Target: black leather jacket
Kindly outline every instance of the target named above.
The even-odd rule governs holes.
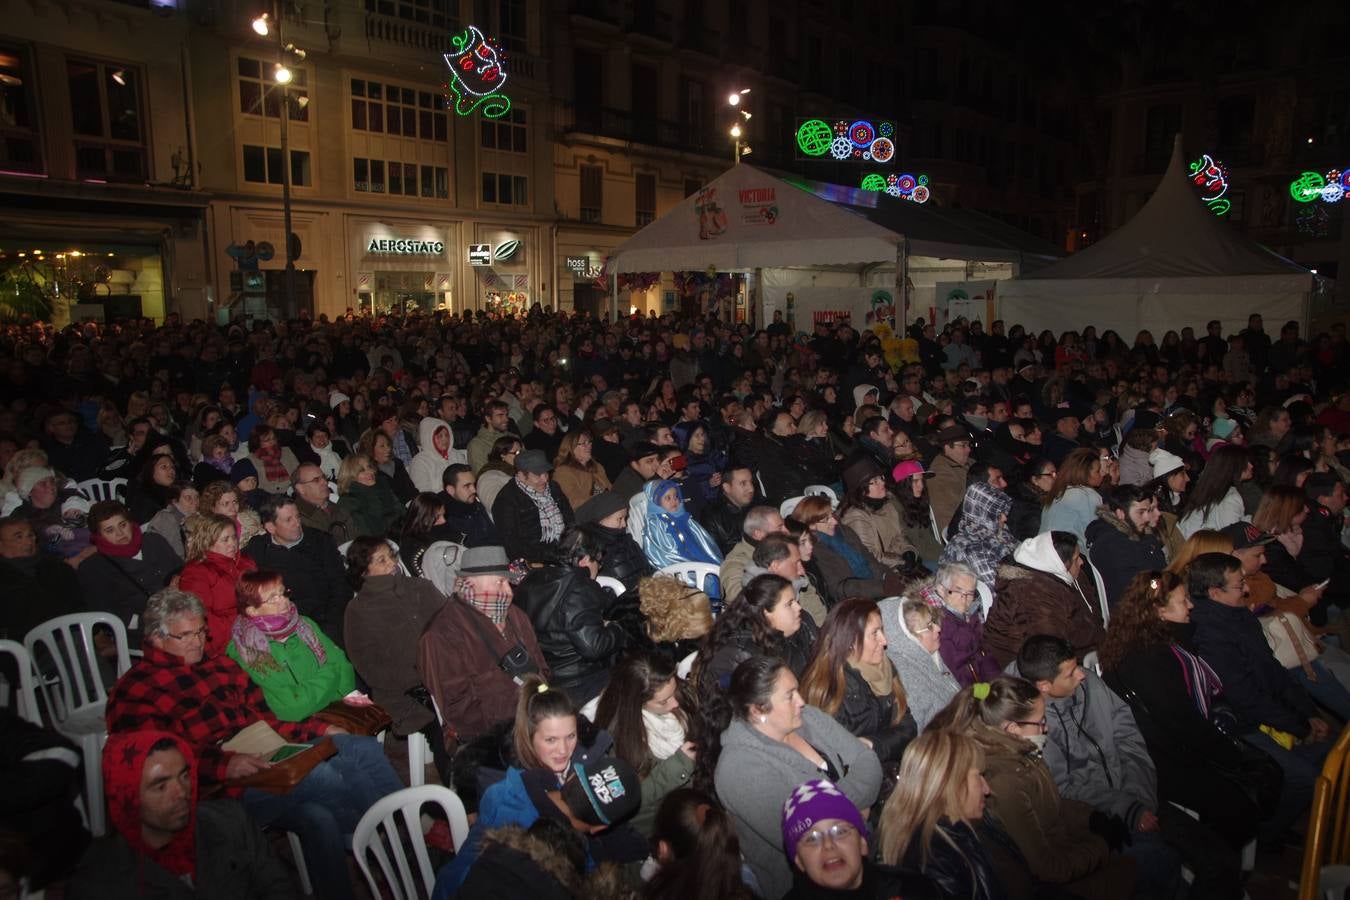
[[[899,763],[903,751],[917,735],[917,724],[908,709],[897,723],[895,719],[896,701],[894,697],[877,697],[856,669],[847,664],[844,668],[845,680],[845,692],[841,705],[833,717],[849,732],[859,737],[864,737],[871,741],[873,750],[882,763]]]
[[[1007,896],[988,852],[974,829],[964,821],[953,823],[944,817],[938,824],[950,841],[935,834],[930,843],[927,860],[921,864],[922,849],[917,839],[911,841],[905,855],[905,868],[920,872],[938,886],[943,897],[958,897],[973,900],[1003,900]]]
[[[542,652],[553,676],[551,684],[565,690],[578,707],[599,693],[607,682],[609,671],[633,639],[621,625],[613,621],[617,601],[578,567],[550,566],[533,570],[514,590],[514,604],[530,617]]]
[[[625,529],[613,529],[596,524],[584,526],[603,541],[603,555],[599,574],[615,578],[623,583],[627,591],[635,591],[641,578],[653,575],[655,571],[641,549]]]
[[[724,556],[742,539],[742,526],[749,507],[739,508],[729,501],[725,494],[721,494],[705,507],[698,519],[715,541]]]

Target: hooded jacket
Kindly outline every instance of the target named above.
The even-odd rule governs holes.
[[[1015,549],[1016,543],[1005,523],[999,521],[1011,511],[1012,499],[1001,490],[983,481],[976,481],[967,488],[963,501],[960,528],[944,547],[939,561],[940,565],[956,562],[964,563],[974,570],[978,581],[990,587],[995,583],[998,563]]]
[[[479,499],[470,504],[459,500],[443,492],[439,497],[445,512],[445,522],[433,527],[428,534],[430,541],[447,540],[470,547],[502,545],[495,525],[483,503]]]
[[[1043,533],[1018,545],[1011,562],[999,565],[995,588],[996,599],[984,627],[985,645],[1002,667],[1008,665],[1016,656],[1026,638],[1038,634],[1055,635],[1067,639],[1080,655],[1096,647],[1104,636],[1100,604],[1086,562],[1077,580],[1072,579],[1056,551],[1050,533]]]
[[[419,492],[440,493],[443,489],[442,474],[447,466],[458,463],[466,464],[468,460],[466,452],[455,448],[453,431],[446,421],[434,417],[424,417],[419,424],[419,450],[408,466],[408,475]],[[445,429],[447,440],[447,451],[443,454],[436,449],[434,436],[441,429]]]
[[[724,557],[711,536],[686,510],[677,482],[667,480],[651,480],[644,485],[646,526],[643,535],[643,550],[651,564],[658,569],[681,562],[704,562],[721,566]],[[673,488],[676,492],[679,507],[673,512],[666,510],[660,503],[662,497]]]
[[[792,875],[782,842],[782,808],[794,788],[808,780],[821,777],[821,769],[784,742],[771,740],[738,718],[733,720],[721,737],[722,750],[713,776],[717,795],[735,821],[743,856],[755,875],[764,898],[781,898],[792,886]],[[861,809],[870,806],[878,796],[883,772],[876,755],[826,713],[808,705],[802,709],[803,724],[796,734],[818,751],[840,776],[834,785]]]
[[[1150,454],[1127,444],[1123,444],[1119,459],[1119,483],[1123,485],[1145,485],[1154,479],[1153,471],[1149,458]]]
[[[1046,698],[1047,739],[1044,749],[1044,759],[1062,796],[1085,803],[1106,813],[1118,815],[1135,831],[1144,812],[1155,812],[1158,808],[1155,767],[1129,707],[1094,672],[1084,669],[1085,681],[1067,698]]]
[[[1086,532],[1087,547],[1092,557],[1092,564],[1101,575],[1108,605],[1112,605],[1120,598],[1135,575],[1141,572],[1160,571],[1166,567],[1167,559],[1160,538],[1150,530],[1142,533],[1129,522],[1120,520],[1109,507],[1100,507],[1097,511],[1097,520],[1088,525]]]
[[[939,654],[931,654],[922,647],[901,619],[902,599],[891,598],[879,602],[879,609],[888,645],[886,652],[903,684],[910,712],[913,716],[918,729],[922,731],[933,717],[942,709],[961,688]]]

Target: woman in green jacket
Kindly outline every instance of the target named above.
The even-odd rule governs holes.
[[[242,574],[236,586],[239,612],[226,653],[240,665],[261,689],[268,706],[281,721],[303,721],[334,702],[339,701],[355,689],[354,669],[342,650],[307,617],[300,616],[279,573],[260,570]]]
[[[398,499],[388,481],[379,479],[376,465],[370,457],[359,454],[347,457],[340,466],[337,479],[339,497],[338,506],[351,514],[356,526],[357,536],[369,536],[386,537],[394,529],[404,513],[404,506]]]

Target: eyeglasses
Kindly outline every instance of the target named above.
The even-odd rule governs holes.
[[[1033,727],[1038,728],[1045,734],[1048,730],[1048,724],[1046,718],[1038,721],[1012,720],[1012,724],[1028,727]]]
[[[175,634],[171,633],[166,636],[180,642],[205,641],[207,634],[207,628],[203,627],[196,630],[185,632]]]
[[[913,633],[917,635],[920,634],[935,630],[940,632],[941,627],[938,623],[934,622],[926,626],[916,630]]]
[[[840,823],[835,824],[824,830],[813,830],[802,836],[798,842],[798,846],[804,846],[814,849],[822,845],[827,838],[832,842],[836,843],[857,833],[857,829],[851,825]]]
[[[954,594],[960,597],[964,597],[972,600],[977,594],[976,590],[964,590],[953,588],[945,588],[948,595]]]
[[[298,481],[297,484],[315,484],[327,481],[326,476],[321,475],[308,479]]]
[[[1053,478],[1057,477],[1057,472],[1045,472],[1031,477],[1035,478]]]

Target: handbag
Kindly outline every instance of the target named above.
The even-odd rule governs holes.
[[[1259,619],[1267,641],[1280,664],[1287,669],[1301,667],[1310,680],[1316,681],[1317,677],[1310,664],[1320,656],[1320,647],[1302,619],[1288,612],[1274,612]]]
[[[314,718],[331,725],[338,726],[351,735],[373,736],[392,726],[392,718],[386,710],[377,704],[354,705],[338,699],[314,714]]]
[[[272,763],[267,769],[227,782],[232,787],[255,788],[265,792],[280,795],[287,794],[306,777],[319,764],[337,753],[336,747],[330,738],[325,737],[303,750]]]

